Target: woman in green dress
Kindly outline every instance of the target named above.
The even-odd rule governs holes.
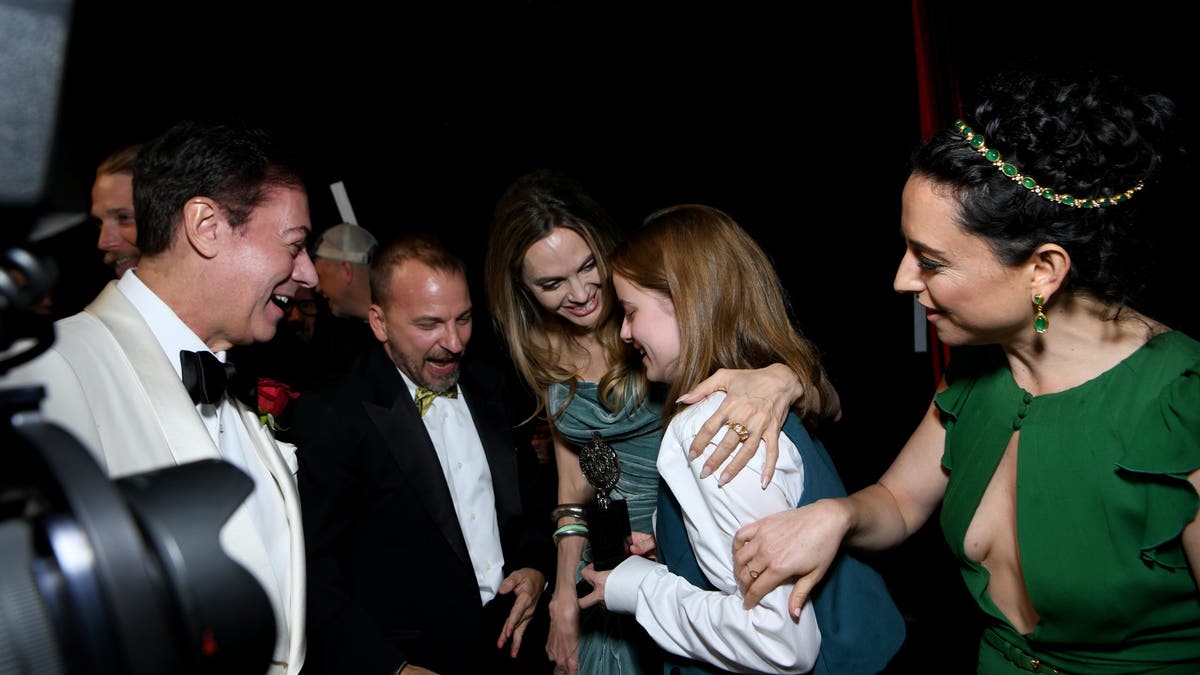
[[[1151,261],[1137,244],[1154,222],[1142,216],[1154,201],[1186,198],[1166,190],[1162,171],[1172,157],[1168,131],[1175,107],[1163,96],[1139,94],[1117,78],[1088,75],[1075,80],[1021,75],[996,81],[971,118],[937,134],[918,150],[903,195],[901,228],[908,247],[894,279],[897,292],[915,294],[942,341],[955,348],[945,380],[913,436],[879,482],[845,498],[826,500],[744,526],[735,539],[737,574],[751,604],[785,579],[798,574],[791,603],[795,609],[824,573],[840,545],[876,550],[897,545],[920,528],[940,504],[943,530],[970,592],[987,618],[979,656],[979,673],[1200,673],[1200,520],[1200,343],[1141,313],[1131,303],[1134,279]]]
[[[538,411],[549,420],[553,433],[560,505],[585,504],[594,493],[580,469],[578,450],[598,432],[620,457],[621,476],[612,496],[626,502],[633,532],[652,532],[651,519],[657,500],[658,476],[655,463],[661,438],[661,407],[649,395],[639,359],[620,338],[621,313],[616,306],[607,260],[617,241],[607,215],[575,181],[559,173],[543,170],[524,176],[510,186],[498,203],[489,238],[485,272],[489,309],[518,372],[538,397]],[[659,649],[631,617],[614,615],[598,607],[580,613],[576,585],[587,542],[580,536],[556,536],[558,559],[555,588],[550,603],[550,634],[546,649],[559,674],[658,674],[662,668]],[[718,446],[729,452],[740,443],[746,448],[721,477],[727,480],[750,460],[761,439],[774,452],[790,405],[803,392],[796,374],[780,363],[756,371],[721,371],[706,385],[724,389],[729,395],[707,423],[696,444],[701,448],[728,422],[742,434],[726,434]],[[581,531],[568,505],[553,516],[572,534]],[[763,480],[768,479],[775,462],[770,463]]]

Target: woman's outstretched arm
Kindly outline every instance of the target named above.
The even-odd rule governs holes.
[[[821,500],[800,508],[778,513],[741,528],[734,539],[735,574],[745,593],[745,606],[752,607],[778,586],[795,580],[789,605],[793,616],[798,616],[811,591],[824,575],[843,544],[867,550],[879,550],[898,545],[923,525],[939,504],[945,492],[948,476],[941,463],[946,435],[935,406],[931,404],[924,418],[891,466],[878,482],[844,498]]]

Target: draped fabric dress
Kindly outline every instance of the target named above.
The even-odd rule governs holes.
[[[651,402],[637,407],[630,405],[613,414],[599,401],[597,383],[581,381],[562,414],[553,420],[556,429],[571,445],[580,446],[592,440],[593,432],[599,433],[616,452],[620,461],[621,475],[611,497],[626,500],[632,531],[653,532],[652,516],[657,504],[659,478],[656,463],[661,437],[661,408]],[[579,674],[584,675],[604,675],[657,674],[662,672],[661,652],[632,616],[613,614],[599,606],[582,611],[579,650]],[[550,410],[552,414],[561,410],[569,395],[569,385],[560,383],[549,388]],[[584,562],[590,561],[590,551],[584,551]]]

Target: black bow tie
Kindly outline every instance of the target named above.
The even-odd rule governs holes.
[[[257,410],[257,379],[239,373],[232,363],[222,363],[210,351],[195,352],[181,349],[180,354],[183,383],[194,403],[219,404],[226,394],[241,401],[253,410]]]

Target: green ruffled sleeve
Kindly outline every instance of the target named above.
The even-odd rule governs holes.
[[[934,402],[939,411],[941,423],[948,433],[952,431],[980,379],[1004,366],[1002,353],[996,348],[990,347],[962,347],[954,349],[946,373],[947,389],[934,395]],[[948,469],[953,469],[952,444],[947,443],[941,462]]]
[[[1118,474],[1127,480],[1147,485],[1145,523],[1141,547],[1141,558],[1148,563],[1176,569],[1187,567],[1181,536],[1184,527],[1194,519],[1200,507],[1200,498],[1187,476],[1200,468],[1200,362],[1192,364],[1176,379],[1164,389],[1156,407],[1152,405],[1141,420],[1131,420],[1132,428],[1138,431],[1138,444],[1130,447],[1118,462]]]

